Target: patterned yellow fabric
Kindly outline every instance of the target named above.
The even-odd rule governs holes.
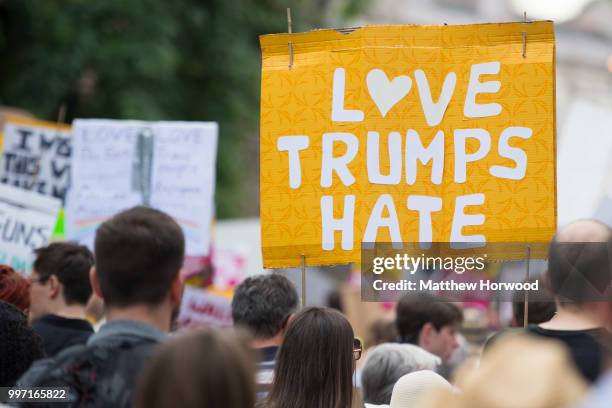
[[[408,197],[416,194],[442,198],[442,210],[432,213],[432,241],[449,242],[457,196],[481,193],[486,197],[483,205],[466,207],[465,213],[485,215],[484,224],[462,228],[465,235],[483,234],[488,242],[543,242],[550,239],[556,227],[555,133],[555,51],[553,22],[533,22],[452,26],[372,26],[345,33],[334,30],[320,30],[304,33],[261,36],[262,69],[260,141],[261,155],[261,210],[262,248],[265,267],[299,267],[303,254],[307,265],[327,265],[360,261],[360,247],[372,209],[381,195],[388,194],[393,198],[403,242],[419,241],[419,213],[406,207]],[[395,185],[372,184],[368,179],[366,148],[368,131],[377,131],[380,136],[380,172],[385,175],[389,167],[388,134],[395,131],[402,135],[402,150],[409,128],[417,132],[424,147],[429,145],[438,131],[444,132],[444,164],[442,184],[432,184],[432,162],[417,165],[417,178],[414,184],[407,183],[403,163],[401,183]],[[334,172],[331,187],[321,186],[323,133],[349,132],[358,138],[358,153],[348,166],[356,181],[347,187]],[[322,246],[321,196],[332,196],[335,218],[343,216],[345,195],[355,195],[353,248],[342,250],[340,231],[335,232],[335,249],[326,251]],[[501,81],[501,88],[495,93],[481,93],[475,98],[478,104],[499,103],[502,112],[494,116],[475,118],[465,117],[464,109],[472,65],[499,61],[499,74],[480,76],[480,82]],[[485,129],[490,135],[490,149],[484,158],[467,164],[466,182],[455,182],[453,133],[456,129]],[[516,180],[494,177],[489,169],[493,166],[515,167],[515,162],[499,155],[500,134],[509,127],[527,127],[533,131],[530,139],[511,138],[509,144],[524,151],[528,158],[524,179]],[[439,99],[446,76],[451,72],[456,73],[456,86],[440,124],[430,126],[425,117],[415,75],[416,69],[425,72],[434,104]],[[390,81],[399,76],[409,76],[411,87],[406,95],[383,109],[374,100],[367,86],[368,74],[375,69],[382,70]],[[345,70],[344,110],[362,110],[365,120],[358,122],[332,121],[332,93],[334,73],[338,67]],[[278,148],[280,136],[309,136],[309,147],[300,151],[301,183],[298,188],[291,188],[289,178],[289,153]],[[389,230],[381,227],[376,242],[391,242]],[[478,140],[467,140],[467,153],[479,150]],[[336,143],[333,150],[336,157],[343,155],[347,148],[341,143]],[[513,258],[506,253],[497,258]]]

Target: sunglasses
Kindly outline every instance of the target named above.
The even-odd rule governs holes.
[[[354,360],[359,360],[362,354],[363,349],[363,345],[361,339],[357,338],[354,338],[353,343],[353,354]]]

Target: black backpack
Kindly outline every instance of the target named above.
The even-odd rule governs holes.
[[[144,364],[152,354],[158,342],[150,339],[121,337],[113,337],[96,342],[91,345],[78,345],[68,348],[38,367],[33,367],[34,372],[26,377],[23,385],[30,387],[65,387],[69,389],[67,402],[27,403],[19,403],[19,407],[47,407],[51,408],[66,407],[108,407],[127,408],[133,406],[133,398],[137,384],[138,376]]]

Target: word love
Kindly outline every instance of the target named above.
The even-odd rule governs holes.
[[[498,81],[480,82],[480,75],[494,75],[500,72],[500,62],[489,62],[471,65],[470,75],[463,112],[466,118],[479,118],[495,116],[501,113],[501,105],[497,103],[480,104],[476,103],[477,95],[483,93],[495,93],[499,91],[502,84]],[[373,69],[367,74],[366,83],[370,96],[378,108],[383,118],[401,100],[408,95],[412,87],[412,79],[408,76],[402,75],[389,80],[386,74],[381,69]],[[434,102],[427,76],[423,70],[417,69],[414,73],[419,94],[421,104],[427,123],[430,127],[438,125],[442,121],[445,112],[453,96],[457,82],[457,75],[453,72],[449,72],[445,77],[438,100]],[[346,74],[344,68],[337,68],[334,73],[333,82],[332,105],[331,119],[335,122],[360,122],[364,120],[364,112],[360,110],[345,109],[345,90]]]

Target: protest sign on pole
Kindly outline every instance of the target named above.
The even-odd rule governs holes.
[[[70,126],[25,118],[9,117],[4,126],[3,155],[3,163],[0,178],[2,183],[11,185],[61,199],[63,203],[70,182],[71,147]]]
[[[454,26],[376,26],[345,30],[319,30],[305,33],[265,35],[261,37],[262,61],[260,160],[262,250],[265,268],[299,266],[304,256],[307,266],[359,262],[363,242],[463,242],[467,243],[542,242],[550,239],[556,227],[555,145],[555,56],[553,22],[527,22]]]
[[[217,142],[217,124],[201,122],[156,122],[77,119],[74,123],[74,149],[72,169],[72,183],[66,210],[66,236],[91,245],[97,225],[120,211],[138,205],[150,206],[169,213],[182,226],[186,239],[186,252],[188,256],[204,256],[208,254],[210,243],[210,228],[213,215],[213,204]]]
[[[0,263],[9,265],[19,272],[26,274],[31,271],[31,265],[34,259],[34,249],[47,245],[51,236],[57,217],[58,212],[61,206],[61,201],[57,198],[45,196],[38,193],[7,185],[0,185]]]

